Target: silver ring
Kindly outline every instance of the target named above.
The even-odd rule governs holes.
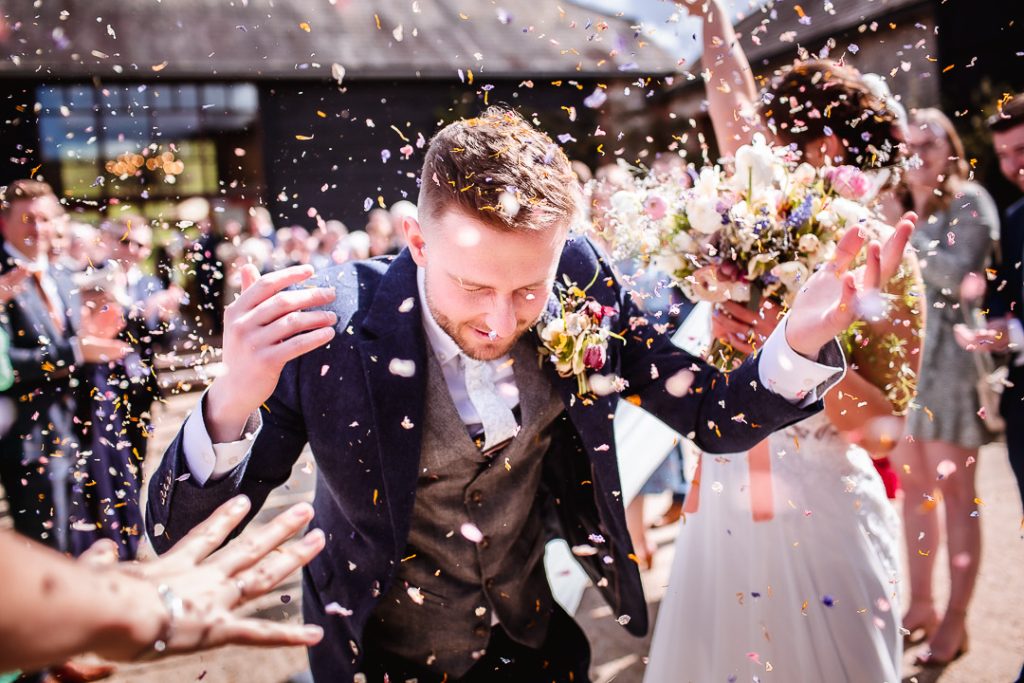
[[[246,585],[244,580],[240,578],[237,578],[234,583],[235,587],[239,590],[239,599],[245,598],[245,593]]]

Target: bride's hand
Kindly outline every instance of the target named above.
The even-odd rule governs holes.
[[[915,227],[917,216],[912,212],[907,212],[883,245],[873,240],[867,246],[867,257],[864,265],[852,270],[851,266],[865,245],[867,238],[865,231],[857,228],[848,230],[839,241],[835,257],[809,278],[794,300],[786,328],[786,338],[791,348],[807,358],[815,359],[824,345],[843,332],[856,320],[871,316],[871,299],[877,299],[882,286],[898,272],[906,244]]]
[[[738,302],[727,301],[716,305],[713,309],[711,326],[713,337],[731,346],[746,355],[750,355],[763,345],[765,341],[779,323],[781,310],[777,305],[769,301],[764,304],[759,312],[753,312]]]

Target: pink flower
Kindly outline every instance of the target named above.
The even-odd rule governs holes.
[[[595,344],[587,347],[584,352],[583,357],[584,366],[589,369],[599,371],[604,367],[606,360],[606,353],[604,344]]]
[[[667,214],[667,204],[662,198],[656,195],[652,195],[645,200],[643,205],[646,215],[652,220],[660,220]]]
[[[860,200],[866,197],[871,188],[870,179],[861,171],[854,166],[844,165],[836,168],[828,175],[833,190],[845,199]]]

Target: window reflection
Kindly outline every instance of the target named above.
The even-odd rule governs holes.
[[[262,169],[245,165],[258,161],[258,91],[253,84],[145,84],[119,83],[99,85],[77,84],[39,86],[36,91],[42,159],[63,196],[72,202],[83,201],[94,208],[97,201],[126,198],[148,213],[171,202],[194,196],[217,197],[233,194],[254,196],[262,187]]]

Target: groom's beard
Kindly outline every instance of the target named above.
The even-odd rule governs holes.
[[[474,330],[487,330],[488,326],[485,322],[475,323],[457,323],[439,311],[430,297],[429,288],[427,288],[426,295],[427,303],[430,313],[443,331],[451,337],[462,353],[475,360],[488,361],[500,358],[508,354],[519,339],[535,325],[540,318],[539,314],[536,320],[517,320],[517,326],[513,335],[491,341],[482,337]]]

